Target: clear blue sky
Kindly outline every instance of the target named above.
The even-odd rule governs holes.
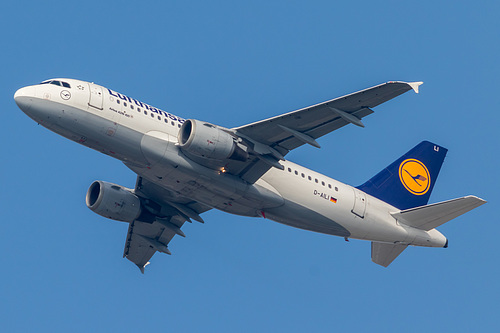
[[[498,234],[499,166],[498,147],[500,51],[499,3],[494,1],[162,1],[89,1],[8,1],[3,4],[0,23],[2,76],[0,87],[2,156],[0,256],[0,331],[5,332],[227,332],[438,331],[498,331]],[[85,193],[92,180],[100,179],[134,187],[135,175],[118,161],[64,139],[33,122],[17,108],[12,97],[17,88],[55,77],[69,77],[92,81],[187,118],[202,119],[231,128],[290,111],[391,80],[424,81],[419,95],[410,92],[375,109],[375,113],[365,119],[365,130],[351,125],[320,139],[321,150],[305,146],[287,156],[290,160],[354,186],[363,182],[419,142],[430,139],[450,150],[431,198],[432,203],[474,193],[489,203],[439,228],[451,241],[448,249],[409,248],[387,270],[370,261],[370,242],[354,241],[347,243],[341,238],[299,230],[262,219],[245,218],[214,211],[204,214],[205,224],[185,225],[186,238],[175,238],[170,245],[173,256],[155,254],[145,276],[122,256],[127,225],[100,217],[85,207]]]

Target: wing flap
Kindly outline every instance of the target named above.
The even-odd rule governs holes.
[[[142,222],[134,222],[130,223],[127,235],[123,256],[134,263],[138,266],[142,273],[144,273],[144,269],[147,264],[149,264],[149,259],[155,254],[156,250],[152,248],[142,239],[138,235],[134,233],[135,226]]]
[[[384,267],[388,267],[407,247],[408,245],[393,244],[389,244],[376,242],[372,242],[371,247],[371,256],[373,262],[380,265]]]
[[[176,197],[172,197],[170,192],[155,184],[146,180],[139,176],[136,184],[135,193],[145,200],[154,202],[161,207],[154,221],[150,222],[145,222],[137,220],[130,223],[125,244],[123,256],[137,265],[143,274],[144,268],[148,265],[151,258],[157,251],[164,253],[171,254],[167,246],[175,235],[179,235],[185,237],[184,232],[180,229],[187,220],[187,216],[201,220],[200,214],[210,209],[209,207],[186,198]]]
[[[391,215],[401,222],[412,227],[428,231],[437,227],[465,213],[486,203],[486,201],[475,196],[467,196],[465,197],[459,198],[437,203],[405,210],[399,212],[391,213]]]

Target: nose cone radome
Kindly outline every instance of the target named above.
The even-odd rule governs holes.
[[[30,109],[33,99],[35,96],[35,87],[33,86],[26,86],[28,87],[19,88],[14,95],[14,99],[19,108],[24,112],[26,112]]]

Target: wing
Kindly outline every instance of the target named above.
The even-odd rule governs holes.
[[[304,144],[309,144],[319,148],[316,139],[324,135],[351,123],[363,127],[362,118],[372,113],[372,108],[404,93],[412,89],[418,93],[418,88],[423,82],[408,83],[392,81],[341,97],[302,109],[250,124],[232,129],[238,136],[249,141],[253,146],[254,158],[248,163],[230,162],[226,169],[251,183],[255,182],[261,176],[271,167],[280,167],[279,161],[290,151]]]
[[[191,222],[191,218],[202,223],[203,219],[198,215],[212,208],[191,200],[187,198],[181,201],[177,196],[174,202],[169,196],[169,192],[157,185],[144,179],[139,176],[136,183],[135,194],[140,196],[147,211],[138,218],[142,220],[137,220],[131,223],[128,230],[123,256],[130,260],[138,266],[142,273],[144,273],[144,269],[149,263],[150,259],[157,251],[171,255],[168,245],[172,238],[176,235],[185,236],[181,228],[186,221]]]

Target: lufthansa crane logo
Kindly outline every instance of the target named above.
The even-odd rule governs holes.
[[[65,90],[64,90],[62,91],[61,91],[60,95],[63,100],[69,100],[71,97],[71,93],[69,91]]]
[[[410,192],[415,195],[423,195],[429,190],[431,182],[430,178],[430,174],[427,168],[421,161],[414,159],[405,159],[401,164],[399,168],[399,177],[402,183],[406,189]]]

